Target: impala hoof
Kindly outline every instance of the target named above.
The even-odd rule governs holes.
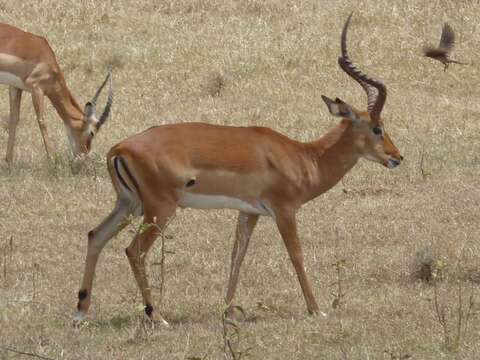
[[[244,322],[247,320],[247,316],[244,310],[241,306],[235,305],[230,305],[224,312],[224,317],[229,320],[232,320],[238,322]]]
[[[159,324],[163,326],[169,327],[169,323],[161,316],[159,312],[154,309],[152,305],[147,303],[144,308],[145,312],[145,313],[152,322],[155,323]]]
[[[328,317],[328,314],[324,312],[319,310],[320,309],[314,309],[312,310],[308,310],[309,315],[316,317]]]
[[[84,312],[80,311],[78,311],[73,318],[73,322],[77,324],[83,322],[85,320],[86,316],[86,314]]]
[[[165,327],[170,327],[170,324],[157,312],[153,312],[151,316],[149,316],[149,318],[153,323],[158,324]]]

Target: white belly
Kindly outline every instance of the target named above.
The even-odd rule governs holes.
[[[0,83],[3,84],[11,86],[24,90],[28,90],[20,77],[18,77],[10,73],[0,71]]]
[[[219,195],[208,195],[185,192],[186,193],[181,194],[178,205],[185,208],[206,209],[235,209],[249,214],[266,215],[271,215],[271,210],[264,204],[258,201],[258,204],[253,205],[237,198]]]

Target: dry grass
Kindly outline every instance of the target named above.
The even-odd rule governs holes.
[[[478,53],[480,38],[477,27],[480,8],[476,1],[382,2],[370,0],[325,2],[311,1],[151,1],[67,2],[50,1],[0,1],[2,20],[47,37],[56,52],[70,87],[81,103],[87,101],[104,75],[108,64],[113,64],[117,92],[113,116],[95,140],[96,154],[89,169],[73,177],[68,162],[67,141],[61,121],[49,104],[47,119],[60,156],[55,165],[48,165],[28,96],[24,97],[15,169],[0,164],[0,345],[57,359],[109,359],[142,358],[182,359],[195,358],[218,359],[223,357],[222,321],[223,305],[236,213],[229,211],[180,211],[167,231],[166,246],[166,281],[163,314],[173,325],[168,329],[147,327],[138,308],[141,301],[123,251],[133,234],[126,230],[106,247],[99,264],[89,322],[76,329],[71,324],[86,251],[86,234],[109,212],[115,198],[102,161],[106,152],[116,142],[151,125],[195,120],[234,125],[267,125],[300,140],[316,138],[334,124],[319,96],[338,96],[361,108],[365,103],[364,93],[337,66],[340,29],[350,10],[355,10],[350,36],[352,57],[367,70],[384,79],[390,89],[384,114],[387,128],[407,161],[392,172],[363,160],[337,187],[302,209],[299,219],[307,266],[324,317],[308,317],[294,272],[277,231],[269,218],[261,220],[243,266],[237,300],[247,312],[247,321],[240,324],[239,347],[256,359],[433,359],[444,358],[477,359],[480,355],[480,322],[473,318],[455,350],[447,345],[434,310],[432,285],[411,280],[411,265],[417,251],[429,246],[446,265],[437,293],[448,322],[455,322],[459,288],[467,300],[471,283],[478,302],[480,281],[479,205],[480,201],[480,120]],[[424,42],[437,42],[444,20],[458,32],[455,58],[473,62],[473,66],[453,66],[445,74],[441,65],[419,55]],[[331,264],[345,259],[341,275],[344,294],[339,307],[332,309],[338,273]],[[0,99],[0,112],[8,114],[7,88]],[[18,354],[0,349],[0,359],[21,358]],[[151,265],[153,285],[158,286],[158,265]],[[160,260],[160,245],[149,255],[152,263]],[[1,132],[0,150],[6,151],[6,133]]]

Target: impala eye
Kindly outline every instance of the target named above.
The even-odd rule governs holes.
[[[372,130],[375,135],[383,135],[383,131],[381,127],[377,126],[372,129]]]
[[[92,138],[94,137],[95,133],[92,131],[89,132],[89,133]]]

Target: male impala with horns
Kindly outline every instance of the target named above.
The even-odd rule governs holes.
[[[386,88],[383,83],[364,74],[352,62],[347,52],[346,37],[351,14],[342,31],[340,67],[364,88],[367,94],[367,111],[359,111],[339,99],[333,100],[322,96],[332,116],[340,117],[341,121],[320,139],[305,143],[294,140],[269,128],[220,126],[201,123],[183,123],[154,127],[120,142],[111,149],[107,157],[108,167],[117,196],[116,206],[98,227],[89,232],[85,270],[80,290],[76,320],[82,320],[90,306],[95,269],[99,255],[105,244],[127,224],[130,215],[143,215],[145,224],[155,223],[136,235],[126,251],[134,276],[142,294],[146,314],[151,320],[164,321],[160,311],[154,304],[146,272],[146,255],[156,238],[174,214],[177,207],[208,209],[228,208],[239,210],[236,237],[231,258],[231,263],[225,303],[232,306],[241,266],[250,238],[260,216],[270,217],[277,225],[297,275],[309,312],[314,314],[320,312],[304,267],[304,257],[297,229],[296,213],[301,205],[325,192],[333,186],[363,157],[392,169],[401,163],[402,157],[386,132],[380,115],[386,99]]]

